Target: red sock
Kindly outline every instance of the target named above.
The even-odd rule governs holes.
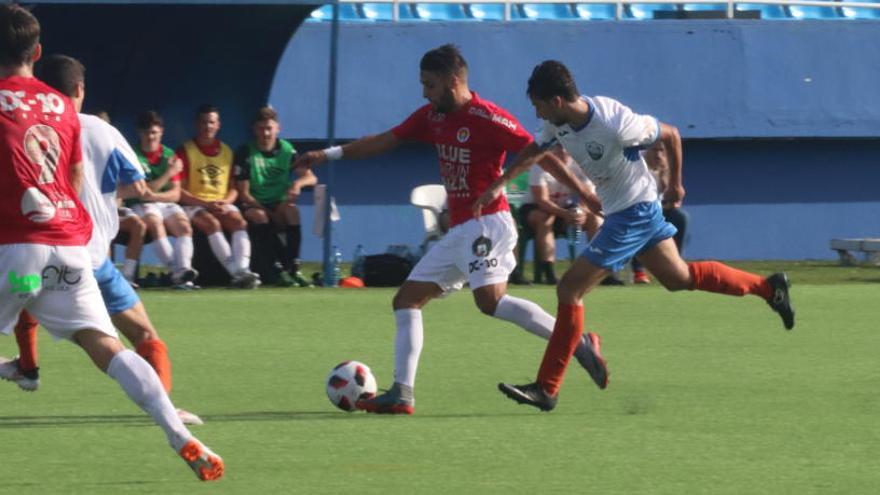
[[[687,263],[692,279],[690,290],[700,290],[738,296],[749,294],[758,295],[766,300],[772,298],[772,289],[764,277],[730,267],[721,263],[713,261]]]
[[[584,309],[582,305],[559,304],[554,330],[546,349],[538,374],[537,382],[541,384],[546,392],[553,396],[557,394],[561,386],[567,366],[580,341],[583,332],[584,320]]]
[[[37,320],[31,316],[28,312],[23,310],[15,327],[15,335],[19,351],[19,366],[22,371],[29,371],[37,368],[38,355],[37,352],[37,336],[36,332],[38,324]]]
[[[162,383],[166,393],[170,393],[172,386],[172,381],[171,364],[167,352],[167,348],[163,341],[159,339],[150,339],[142,341],[137,347],[136,352],[143,358],[154,368]]]

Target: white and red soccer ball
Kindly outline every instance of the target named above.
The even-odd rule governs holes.
[[[342,410],[349,411],[355,411],[355,404],[358,400],[374,397],[377,391],[376,380],[368,366],[358,361],[346,361],[333,368],[327,378],[326,393],[331,403]]]

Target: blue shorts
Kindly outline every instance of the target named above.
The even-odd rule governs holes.
[[[616,272],[623,268],[631,258],[649,249],[658,243],[674,236],[678,230],[665,220],[659,202],[642,202],[607,216],[597,235],[580,255],[595,265]]]
[[[94,270],[94,275],[98,285],[107,310],[110,315],[114,315],[120,313],[133,307],[139,302],[139,298],[133,288],[109,259],[105,259],[104,263],[98,268]]]

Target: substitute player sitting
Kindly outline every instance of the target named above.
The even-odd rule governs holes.
[[[155,252],[165,267],[171,270],[172,285],[182,289],[193,289],[199,287],[193,284],[199,274],[192,267],[193,248],[192,227],[186,213],[177,203],[181,198],[180,174],[183,169],[182,161],[175,155],[172,149],[163,145],[164,122],[156,111],[147,111],[138,116],[137,123],[139,144],[136,148],[137,157],[145,172],[149,187],[153,193],[153,200],[148,202],[135,198],[125,201],[141,219],[143,219],[152,238]],[[175,237],[176,241],[173,247],[168,238],[168,234]]]
[[[459,289],[468,281],[477,307],[483,313],[518,325],[527,331],[546,339],[551,335],[554,319],[535,303],[507,295],[507,280],[516,263],[513,251],[517,243],[517,233],[506,199],[502,194],[489,203],[482,219],[474,219],[470,210],[474,201],[499,176],[507,151],[518,152],[532,143],[532,137],[512,115],[468,89],[468,64],[454,45],[445,45],[425,53],[420,62],[420,78],[427,104],[417,110],[398,126],[381,134],[361,138],[344,146],[306,153],[297,160],[296,166],[313,166],[330,159],[359,159],[390,151],[404,142],[413,141],[433,144],[437,151],[441,177],[446,189],[451,220],[450,231],[423,256],[394,297],[393,306],[396,325],[394,384],[388,392],[373,399],[359,401],[356,407],[374,413],[412,414],[414,410],[413,388],[423,341],[422,308],[432,300]],[[607,380],[605,368],[600,364],[599,349],[583,338],[578,345],[578,359],[599,386],[603,388]],[[569,185],[576,190],[583,187],[568,174]]]
[[[256,289],[260,284],[260,276],[250,271],[251,244],[247,230],[247,224],[238,208],[233,204],[237,197],[237,191],[233,184],[233,154],[231,149],[217,138],[221,125],[219,110],[214,105],[206,104],[198,108],[196,114],[196,138],[187,141],[175,151],[183,161],[183,188],[181,192],[181,202],[193,226],[207,236],[212,252],[231,276],[233,287]],[[223,232],[229,232],[232,242],[231,247]]]
[[[303,188],[317,184],[317,178],[310,169],[290,169],[296,157],[296,151],[292,144],[283,139],[279,139],[280,125],[275,110],[267,106],[259,109],[252,123],[253,141],[240,147],[234,155],[236,185],[239,193],[239,201],[247,221],[251,223],[264,248],[272,247],[288,276],[288,284],[292,282],[302,287],[311,285],[301,273],[299,256],[302,235],[299,209],[296,203]],[[283,228],[287,244],[281,246],[276,235],[276,228]],[[291,174],[298,176],[292,180]]]

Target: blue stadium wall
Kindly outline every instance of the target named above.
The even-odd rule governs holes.
[[[535,63],[548,58],[560,59],[570,66],[584,93],[614,96],[637,110],[678,126],[685,139],[686,207],[691,216],[691,234],[686,253],[689,258],[756,259],[831,259],[828,242],[831,237],[880,236],[880,57],[880,23],[835,21],[692,21],[574,22],[345,24],[341,27],[337,137],[347,139],[384,131],[399,122],[422,103],[417,64],[424,51],[449,41],[459,44],[470,64],[471,87],[510,110],[528,126],[537,124],[524,93],[526,79]],[[336,163],[334,192],[342,217],[336,234],[345,259],[361,243],[371,252],[381,251],[389,244],[420,244],[422,230],[420,212],[408,204],[409,190],[416,185],[437,182],[436,158],[430,148],[414,145],[375,160]],[[320,146],[326,131],[329,24],[305,23],[293,36],[278,65],[269,100],[281,112],[284,134],[303,141],[303,147]],[[312,237],[304,244],[305,259],[320,259],[320,242]],[[311,227],[311,208],[306,207],[306,228]]]

